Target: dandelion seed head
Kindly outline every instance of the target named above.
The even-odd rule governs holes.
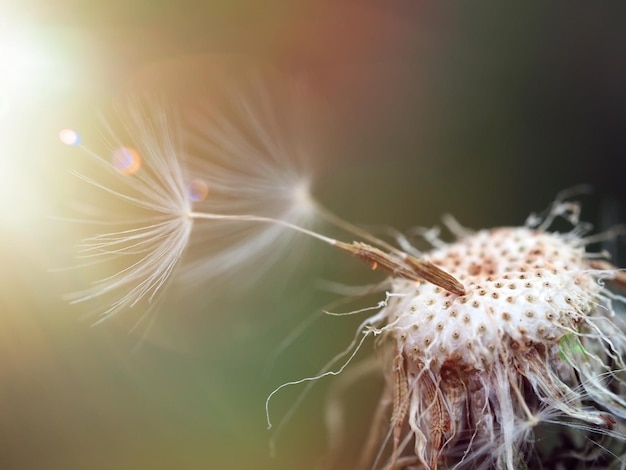
[[[310,196],[310,173],[306,169],[310,150],[290,132],[301,112],[296,106],[291,88],[266,87],[262,79],[258,78],[249,83],[228,91],[222,108],[207,103],[178,112],[149,97],[130,100],[118,108],[118,125],[107,125],[110,152],[108,158],[81,146],[95,164],[88,174],[77,175],[100,193],[110,213],[94,220],[92,214],[102,214],[102,210],[89,210],[88,218],[77,220],[96,227],[98,231],[82,241],[78,248],[79,256],[101,266],[110,265],[113,271],[100,276],[90,287],[70,297],[75,302],[100,299],[113,299],[110,305],[103,309],[102,318],[141,304],[147,304],[147,311],[176,271],[179,288],[192,289],[201,284],[210,285],[215,296],[232,276],[237,276],[239,282],[254,282],[273,266],[294,243],[296,230],[286,228],[311,224],[315,205]],[[283,118],[281,112],[284,108],[290,113]],[[255,266],[252,270],[244,271],[243,266]]]
[[[523,350],[533,345],[551,346],[558,343],[565,334],[576,329],[585,314],[591,310],[600,288],[585,261],[584,247],[574,245],[558,235],[521,227],[485,230],[429,254],[431,262],[459,279],[465,287],[466,295],[455,296],[429,283],[423,283],[415,287],[414,283],[398,279],[394,281],[394,291],[403,294],[390,311],[389,321],[398,335],[402,335],[406,354],[435,368],[447,362],[453,361],[464,367],[480,370],[490,367],[511,349]],[[412,352],[416,346],[420,354]]]
[[[626,419],[626,401],[619,392],[625,384],[626,323],[615,307],[625,300],[612,294],[604,282],[617,275],[617,270],[597,269],[587,253],[587,242],[582,236],[590,227],[578,222],[579,207],[572,203],[555,204],[545,219],[537,218],[526,226],[464,232],[459,240],[451,243],[436,241],[436,248],[425,255],[428,260],[460,281],[465,289],[465,295],[455,295],[433,284],[413,282],[398,278],[392,280],[391,297],[376,319],[384,318],[380,329],[391,344],[395,360],[383,368],[389,384],[388,394],[382,399],[392,403],[393,448],[390,464],[410,455],[425,468],[434,469],[447,465],[454,468],[503,468],[513,470],[523,464],[526,441],[535,428],[543,422],[578,422],[597,432],[626,440],[626,436],[614,431],[618,419]],[[547,230],[550,220],[567,213],[576,214],[574,228],[568,233],[554,233]]]

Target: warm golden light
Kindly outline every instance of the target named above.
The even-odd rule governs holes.
[[[26,228],[32,228],[31,222],[40,217],[38,192],[36,183],[20,165],[20,159],[14,154],[0,155],[0,227],[7,229],[19,231]]]
[[[31,97],[35,92],[46,87],[46,83],[51,79],[50,75],[54,72],[51,59],[52,55],[43,45],[37,43],[34,37],[30,37],[24,32],[13,32],[1,31],[0,36],[0,118],[6,116],[14,105],[19,105],[20,100]]]
[[[80,144],[81,140],[80,134],[74,130],[65,128],[67,129],[62,129],[59,133],[59,140],[64,144],[70,146],[76,146]]]
[[[61,45],[44,30],[0,12],[0,225],[3,229],[21,233],[33,233],[38,223],[46,217],[44,205],[47,200],[43,187],[51,179],[44,167],[52,158],[52,149],[46,145],[47,139],[53,136],[47,128],[46,120],[61,98],[59,91],[70,83],[68,62],[62,59],[63,53]],[[64,129],[58,136],[66,145],[78,145],[81,136],[69,129]]]

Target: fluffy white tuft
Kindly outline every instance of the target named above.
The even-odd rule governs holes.
[[[192,225],[190,215],[192,208],[186,189],[186,172],[179,159],[180,146],[175,124],[162,107],[140,101],[132,101],[119,113],[122,126],[131,139],[120,140],[108,129],[114,140],[109,141],[111,156],[120,149],[131,149],[136,153],[139,170],[132,174],[124,173],[109,156],[101,156],[85,149],[95,166],[90,169],[94,176],[76,172],[77,176],[97,190],[96,200],[102,203],[102,207],[80,206],[83,217],[78,223],[96,227],[99,233],[82,240],[78,247],[78,257],[86,261],[83,266],[98,267],[104,274],[93,282],[91,287],[70,296],[72,302],[82,302],[102,297],[115,300],[99,314],[102,319],[122,310],[136,305],[143,300],[153,300],[175,268],[187,245]]]
[[[71,295],[72,302],[80,302],[100,298],[111,302],[100,313],[101,319],[144,302],[151,304],[177,268],[184,253],[190,251],[180,275],[185,285],[196,286],[200,283],[212,283],[213,293],[221,290],[215,285],[236,273],[240,282],[261,274],[289,250],[294,232],[290,225],[302,226],[311,223],[314,206],[309,194],[311,174],[306,163],[309,150],[297,132],[304,94],[296,87],[271,88],[257,78],[248,82],[245,91],[225,84],[221,108],[202,104],[199,111],[182,122],[187,131],[183,137],[181,119],[169,109],[148,99],[128,101],[118,112],[122,131],[108,129],[109,154],[97,154],[84,147],[94,165],[75,173],[98,193],[93,205],[83,208],[79,223],[95,227],[98,231],[81,242],[78,248],[79,257],[86,260],[83,266],[97,267],[98,277],[89,288]],[[243,272],[247,265],[254,268]]]
[[[313,163],[317,157],[312,136],[312,101],[304,86],[296,81],[285,82],[280,88],[271,86],[258,76],[252,76],[242,84],[221,84],[222,95],[203,104],[188,120],[189,134],[188,147],[193,156],[186,161],[189,172],[206,181],[210,189],[210,196],[195,205],[197,211],[226,215],[249,214],[281,220],[300,226],[311,226],[316,210],[311,194]],[[194,287],[208,279],[230,280],[230,274],[238,273],[238,282],[254,282],[287,253],[291,251],[296,233],[276,224],[243,224],[238,221],[217,220],[210,224],[197,224],[191,246],[192,254],[181,272],[181,278],[186,286]],[[243,276],[238,268],[243,265],[255,267]],[[192,256],[197,252],[204,256]]]

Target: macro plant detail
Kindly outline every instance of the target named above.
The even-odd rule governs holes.
[[[583,236],[588,227],[578,221],[579,205],[557,200],[544,219],[533,217],[523,226],[460,233],[458,241],[448,244],[437,242],[438,246],[425,257],[457,278],[466,287],[465,295],[455,295],[429,283],[417,285],[402,279],[392,279],[390,301],[376,317],[376,327],[388,350],[386,403],[390,403],[392,422],[392,450],[388,468],[524,468],[532,445],[533,432],[538,426],[553,423],[624,440],[622,425],[626,414],[624,383],[625,326],[622,309],[624,300],[604,286],[605,280],[623,282],[622,275],[608,263],[585,251],[585,246],[596,238]],[[564,215],[574,224],[569,233],[550,233],[547,229],[555,216]]]
[[[293,119],[279,116],[272,93],[255,82],[252,96],[230,92],[230,113],[213,112],[195,118],[194,138],[200,157],[186,153],[178,123],[161,107],[133,101],[123,113],[127,139],[115,138],[109,159],[86,150],[99,169],[95,175],[76,174],[106,196],[130,209],[129,217],[77,221],[81,223],[110,224],[113,228],[83,239],[78,252],[89,262],[115,263],[117,271],[96,281],[91,287],[71,297],[76,303],[113,295],[115,300],[101,313],[100,320],[139,304],[152,304],[173,274],[209,283],[267,255],[274,261],[293,245],[294,234],[311,237],[360,259],[389,276],[379,289],[387,294],[376,313],[362,322],[358,335],[376,337],[385,387],[360,461],[362,468],[460,468],[524,468],[533,455],[532,435],[545,423],[582,432],[586,436],[605,435],[623,443],[623,421],[626,417],[625,379],[626,323],[623,318],[624,299],[604,284],[624,285],[624,276],[600,253],[587,253],[587,247],[602,236],[589,236],[589,227],[579,221],[579,205],[560,196],[543,216],[531,216],[525,225],[472,232],[450,224],[458,240],[448,243],[428,235],[434,249],[421,253],[400,235],[397,247],[334,215],[314,199],[306,163],[310,151],[295,140],[300,134]],[[316,219],[336,226],[357,241],[336,240],[311,228]],[[565,218],[572,228],[565,233],[549,231],[556,218]],[[299,94],[288,89],[282,105],[297,106]],[[184,253],[189,250],[207,250],[185,266]]]

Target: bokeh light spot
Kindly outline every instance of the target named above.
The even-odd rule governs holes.
[[[69,146],[78,146],[81,142],[81,136],[75,131],[71,129],[62,129],[59,133],[59,138],[62,143]]]
[[[140,169],[142,164],[140,155],[134,148],[128,147],[121,147],[114,151],[111,158],[112,165],[117,171],[125,175],[135,175]]]
[[[206,182],[200,179],[193,179],[188,183],[187,187],[187,191],[189,199],[193,202],[199,202],[204,200],[207,198],[209,190],[208,186]]]

